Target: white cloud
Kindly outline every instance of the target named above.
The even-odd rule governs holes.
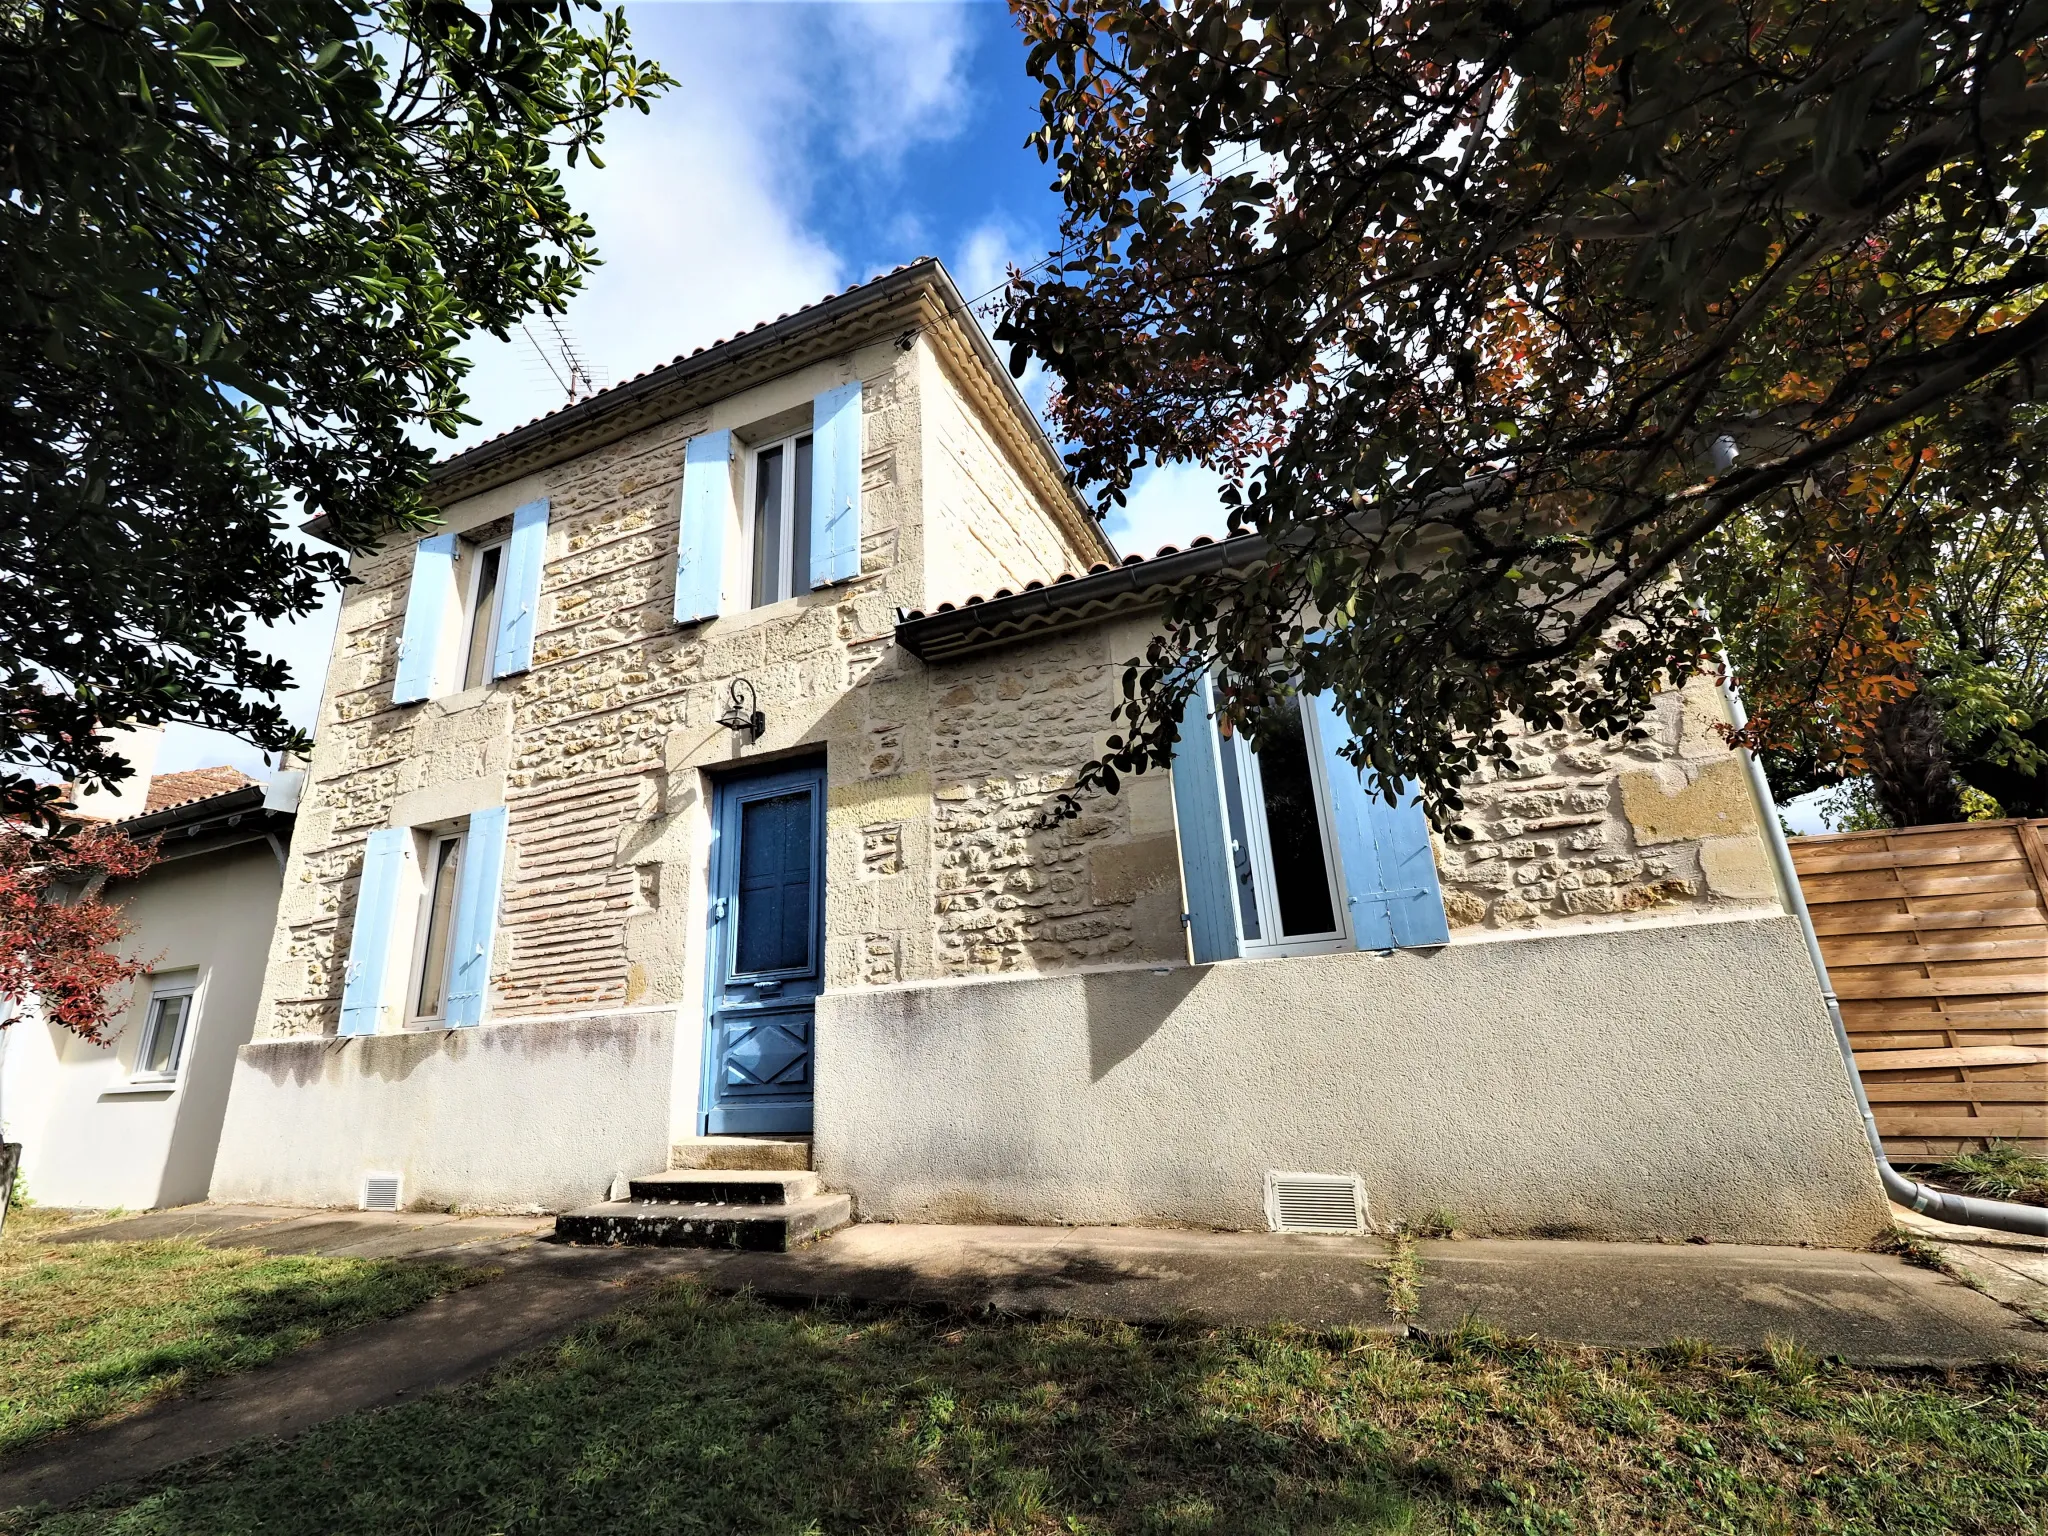
[[[832,5],[826,13],[836,53],[818,55],[824,93],[816,99],[830,103],[832,120],[838,125],[841,153],[850,160],[873,157],[892,170],[913,142],[951,138],[963,126],[967,109],[965,56],[971,46],[965,10],[952,6],[901,4]]]
[[[1150,467],[1136,476],[1126,506],[1109,514],[1104,526],[1120,552],[1150,555],[1163,543],[1185,548],[1192,539],[1203,534],[1220,539],[1226,534],[1227,512],[1218,496],[1226,481],[1212,470],[1191,463]]]

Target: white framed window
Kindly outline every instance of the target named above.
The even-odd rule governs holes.
[[[420,903],[415,926],[414,956],[408,985],[406,1015],[409,1022],[422,1025],[437,1023],[445,1018],[453,959],[452,931],[456,918],[462,859],[466,841],[464,830],[426,834],[420,881]]]
[[[150,997],[131,1078],[138,1082],[173,1082],[178,1078],[195,1013],[198,984],[197,970],[160,973],[152,977]]]
[[[804,433],[754,447],[748,455],[745,500],[750,606],[763,607],[810,590],[813,437]]]
[[[1219,736],[1222,783],[1245,955],[1269,956],[1329,952],[1351,948],[1352,938],[1318,721],[1305,700],[1296,699],[1265,728],[1256,747],[1242,734]]]
[[[465,570],[462,577],[463,622],[459,627],[459,670],[453,680],[455,692],[477,687],[490,680],[500,623],[507,541],[502,539],[486,544],[468,546],[465,550]]]

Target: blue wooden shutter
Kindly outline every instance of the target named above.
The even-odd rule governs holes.
[[[1231,842],[1223,793],[1217,733],[1211,717],[1212,691],[1206,675],[1184,710],[1172,765],[1172,785],[1193,956],[1198,964],[1239,957],[1242,940]]]
[[[457,536],[451,532],[430,537],[417,544],[398,656],[393,702],[408,703],[424,700],[434,692],[443,631],[454,594]]]
[[[444,1022],[453,1027],[480,1024],[488,992],[489,972],[499,905],[507,813],[503,806],[472,813],[462,852],[451,947],[451,975]]]
[[[813,420],[813,472],[809,582],[814,589],[857,577],[860,571],[861,514],[862,408],[861,384],[857,381],[815,396]]]
[[[1396,806],[1367,790],[1361,772],[1337,750],[1351,738],[1349,728],[1332,700],[1320,695],[1314,700],[1327,782],[1356,947],[1363,950],[1440,945],[1448,942],[1448,929],[1426,816],[1411,787]]]
[[[386,986],[392,928],[402,883],[401,879],[411,835],[407,828],[386,828],[373,831],[367,840],[347,961],[339,1034],[364,1035],[377,1033]]]
[[[724,562],[723,541],[731,516],[731,433],[717,430],[692,438],[686,446],[674,614],[677,623],[692,623],[716,616],[720,610]]]
[[[499,678],[527,671],[531,667],[538,605],[545,554],[550,502],[545,497],[518,507],[506,551],[492,677]]]

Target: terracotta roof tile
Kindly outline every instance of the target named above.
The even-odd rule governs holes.
[[[699,346],[664,363],[654,365],[628,378],[576,401],[565,404],[463,449],[443,462],[449,462],[491,445],[506,437],[612,393],[642,378],[724,345],[796,315],[800,315],[836,299],[873,285],[922,262],[933,261],[933,257],[925,256],[899,265],[889,271],[835,293],[828,293],[812,303],[778,316],[775,321],[761,321],[728,337],[721,337],[707,346]]]
[[[149,814],[230,793],[258,782],[233,767],[221,765],[152,776],[143,814]]]

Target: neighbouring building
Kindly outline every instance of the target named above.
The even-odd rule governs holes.
[[[23,1143],[21,1178],[31,1198],[59,1207],[145,1209],[206,1199],[239,1048],[250,1040],[293,827],[298,775],[289,772],[268,786],[226,766],[152,775],[157,731],[126,731],[123,751],[138,771],[119,789],[80,796],[80,818],[112,823],[138,841],[157,840],[161,856],[147,873],[106,890],[129,928],[123,950],[148,961],[106,1046],[90,1044],[29,1012],[0,1032],[0,1108],[7,1140]]]
[[[444,531],[354,561],[255,1028],[239,1057],[214,1199],[564,1209],[711,1137],[813,1133],[815,1169],[870,1219],[1266,1223],[1269,1173],[1355,1174],[1381,1217],[1448,1211],[1468,1230],[1862,1243],[1888,1218],[1815,979],[1766,850],[1746,771],[1713,732],[1722,704],[1711,686],[1667,694],[1637,740],[1524,732],[1513,770],[1469,787],[1471,842],[1442,847],[1416,808],[1378,802],[1336,753],[1343,725],[1315,700],[1255,753],[1193,713],[1172,775],[1143,775],[1054,828],[1041,813],[1108,731],[1124,662],[1142,649],[1164,591],[1257,557],[1245,538],[1119,559],[941,267],[923,260],[452,456],[434,475]]]

